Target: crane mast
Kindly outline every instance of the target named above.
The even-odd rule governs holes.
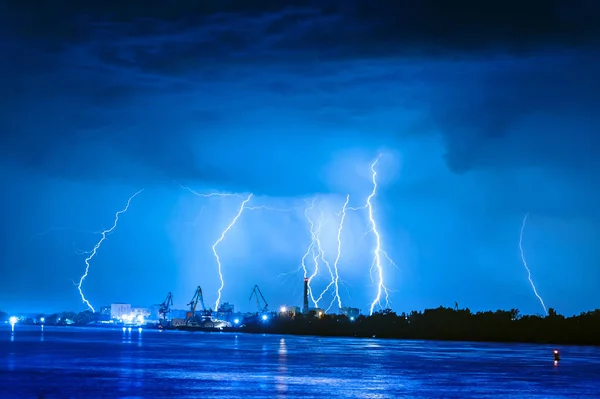
[[[258,285],[255,285],[251,293],[249,301],[250,300],[252,300],[253,295],[256,299],[257,307],[259,311],[259,312],[266,313],[268,310],[268,304],[263,295]],[[265,306],[261,306],[261,300],[264,305]]]
[[[169,292],[166,298],[159,306],[159,321],[162,320],[163,324],[167,324],[167,318],[172,309],[173,303],[172,293],[170,292]]]
[[[192,315],[194,315],[196,311],[198,303],[200,302],[202,306],[202,309],[205,310],[204,307],[203,297],[202,290],[200,286],[198,286],[191,300],[187,305],[190,307],[190,311]]]
[[[199,302],[202,310],[201,315],[201,319],[210,319],[212,311],[206,308],[204,302],[203,298],[203,294],[201,286],[197,286],[196,290],[191,300],[187,305],[189,306],[189,311],[187,312],[186,319],[187,319],[186,324],[191,325],[195,325],[200,324],[199,320],[196,315],[196,312]]]

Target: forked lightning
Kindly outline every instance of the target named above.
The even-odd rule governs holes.
[[[85,260],[86,267],[85,272],[81,277],[78,285],[77,286],[78,289],[83,302],[89,307],[92,312],[96,312],[94,308],[91,304],[86,298],[82,290],[82,285],[88,274],[90,266],[90,262],[96,254],[101,245],[106,238],[108,234],[112,232],[117,226],[119,220],[119,216],[127,211],[133,198],[134,198],[144,190],[142,189],[137,192],[131,196],[128,200],[125,208],[117,212],[116,211],[114,223],[111,228],[103,230],[100,234],[101,234],[101,238],[89,253],[88,257]]]
[[[375,236],[376,244],[374,251],[374,259],[372,268],[375,268],[378,276],[377,287],[377,294],[370,307],[370,315],[373,314],[375,306],[377,305],[381,306],[382,294],[383,292],[385,295],[385,307],[389,308],[389,295],[388,290],[384,284],[384,275],[381,260],[382,255],[387,257],[381,247],[381,237],[377,227],[373,213],[373,199],[376,195],[378,186],[376,177],[377,175],[375,168],[381,156],[380,154],[371,165],[373,189],[371,193],[367,198],[367,202],[366,206],[371,227],[371,230]]]
[[[234,226],[242,214],[245,208],[247,203],[252,199],[253,194],[249,194],[247,198],[242,202],[238,212],[231,222],[222,232],[220,236],[217,241],[213,244],[212,248],[217,264],[218,268],[218,272],[220,280],[220,286],[217,293],[217,299],[215,305],[215,310],[218,310],[221,298],[221,294],[224,287],[224,280],[222,272],[222,268],[219,256],[216,249],[217,247],[223,240],[228,231]]]
[[[329,311],[337,298],[338,308],[341,309],[342,307],[342,303],[341,298],[339,292],[339,274],[338,265],[341,255],[342,242],[341,237],[345,219],[346,215],[347,208],[350,198],[348,194],[343,205],[341,213],[339,226],[337,236],[337,254],[333,266],[335,274],[334,289],[335,287],[335,294],[329,306],[326,311]]]
[[[532,274],[530,270],[526,261],[522,244],[523,242],[523,234],[526,222],[528,218],[529,214],[527,213],[524,218],[522,222],[520,233],[519,246],[521,257],[522,262],[528,274],[528,279],[535,295],[538,299],[540,303],[543,308],[546,315],[548,314],[547,309],[542,298],[538,293],[535,285],[532,279]]]

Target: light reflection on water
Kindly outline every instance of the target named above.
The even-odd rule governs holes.
[[[110,397],[133,398],[311,398],[495,398],[508,396],[534,398],[593,397],[600,392],[600,348],[567,346],[561,348],[562,360],[558,366],[553,365],[552,345],[469,343],[304,337],[215,333],[160,332],[152,330],[90,329],[47,327],[43,329],[17,325],[13,333],[10,328],[0,327],[0,398],[87,398]]]
[[[288,372],[287,363],[287,349],[286,345],[285,338],[282,337],[279,342],[278,357],[278,364],[279,364],[275,378],[275,386],[277,394],[277,398],[285,398],[288,390],[287,379]]]

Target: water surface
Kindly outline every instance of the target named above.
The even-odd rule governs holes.
[[[305,337],[219,333],[162,332],[151,330],[133,330],[60,327],[28,327],[16,325],[14,333],[8,327],[0,326],[0,398],[315,398],[561,398],[600,398],[600,348],[568,346],[560,347],[563,359],[555,368],[552,359],[552,347],[544,345],[476,343]]]

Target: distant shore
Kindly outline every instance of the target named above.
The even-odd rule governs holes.
[[[192,327],[166,328],[187,331],[213,331],[334,337],[378,338],[488,342],[557,344],[566,345],[587,345],[600,346],[600,309],[575,316],[567,317],[557,314],[553,309],[549,309],[548,316],[521,316],[517,309],[473,313],[468,309],[456,309],[440,307],[439,308],[399,315],[390,310],[377,312],[370,316],[359,316],[353,319],[342,315],[297,315],[293,317],[278,316],[272,312],[268,318],[255,317],[241,322],[238,326],[206,329]],[[76,326],[91,326],[88,314],[84,322],[72,324]],[[48,321],[58,319],[53,315],[46,318],[46,325],[60,325]],[[121,325],[105,324],[106,327],[125,327]],[[93,325],[100,328],[104,325]],[[143,328],[159,328],[146,326]]]
[[[368,317],[361,316],[352,321],[344,316],[324,316],[318,319],[304,318],[287,319],[281,318],[271,320],[267,322],[255,322],[244,325],[240,330],[249,333],[307,335],[337,337],[389,338],[404,339],[462,341],[516,343],[528,343],[600,346],[600,309],[569,318],[556,314],[551,308],[548,317],[528,316],[519,316],[517,310],[475,313],[471,313],[468,309],[462,310],[441,307],[400,316],[390,311],[380,312]]]
[[[458,341],[516,343],[527,343],[600,346],[600,310],[584,313],[577,316],[567,317],[558,314],[551,308],[547,317],[531,316],[520,316],[518,310],[473,313],[466,309],[440,308],[398,315],[390,310],[378,312],[370,316],[360,316],[355,319],[337,315],[324,315],[319,317],[300,315],[294,318],[280,317],[270,318],[265,321],[256,318],[250,322],[246,322],[238,328],[224,328],[219,331],[237,331],[247,333],[279,334],[331,337],[381,338]],[[194,331],[193,327],[180,329]]]

